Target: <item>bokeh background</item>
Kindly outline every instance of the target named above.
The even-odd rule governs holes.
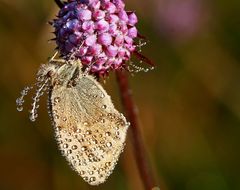
[[[148,37],[149,44],[143,48],[143,53],[153,60],[156,65],[155,70],[145,73],[144,72],[129,76],[134,97],[139,109],[141,129],[153,168],[162,190],[240,190],[240,184],[240,48],[240,0],[215,0],[211,1],[203,0],[125,0],[129,10],[136,10],[139,17],[138,27],[142,34]],[[97,187],[89,187],[76,173],[72,171],[58,151],[46,107],[46,97],[41,100],[38,120],[34,123],[29,121],[27,111],[30,107],[32,94],[26,99],[25,112],[16,112],[15,100],[24,86],[35,83],[35,74],[40,64],[46,62],[47,58],[54,53],[55,44],[47,41],[53,37],[51,26],[46,22],[54,18],[58,10],[53,1],[45,0],[0,0],[0,138],[0,190],[46,190],[87,189],[143,190],[143,186],[139,176],[135,162],[129,134],[126,148],[117,167],[107,182]],[[117,108],[122,109],[115,76],[112,73],[103,86],[112,97]],[[146,65],[135,62],[135,64],[147,67]]]

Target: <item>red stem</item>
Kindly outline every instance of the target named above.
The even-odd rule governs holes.
[[[147,158],[147,154],[141,134],[140,129],[137,111],[137,108],[133,100],[132,96],[132,92],[130,88],[127,75],[125,71],[120,70],[116,72],[117,76],[117,79],[121,95],[123,105],[126,112],[127,117],[131,124],[130,129],[132,137],[132,141],[134,150],[134,154],[136,159],[137,164],[141,179],[143,183],[146,190],[150,190],[154,187],[156,187],[156,184],[153,173],[152,173],[150,165]]]

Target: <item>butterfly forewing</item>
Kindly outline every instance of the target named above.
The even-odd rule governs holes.
[[[110,98],[98,82],[92,76],[80,74],[74,85],[69,85],[69,83],[64,83],[59,85],[53,85],[50,97],[51,111],[57,140],[60,150],[75,171],[82,176],[85,181],[92,185],[97,185],[104,182],[111,173],[123,149],[128,125],[124,116],[115,109]]]

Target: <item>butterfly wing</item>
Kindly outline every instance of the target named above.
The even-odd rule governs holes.
[[[51,109],[52,116],[55,129],[56,137],[60,150],[75,171],[82,176],[85,181],[92,185],[97,185],[104,182],[112,172],[123,149],[125,141],[128,124],[124,116],[117,111],[114,107],[110,97],[96,80],[87,74],[78,80],[75,86],[68,87],[61,85],[57,85],[53,87],[50,97]]]

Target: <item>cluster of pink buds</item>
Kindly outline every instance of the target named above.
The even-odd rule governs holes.
[[[136,50],[136,46],[134,40],[137,36],[138,32],[135,26],[138,21],[137,17],[134,12],[125,12],[125,3],[121,0],[69,0],[58,13],[58,18],[53,21],[53,25],[55,28],[56,41],[61,55],[66,57],[71,56],[80,59],[82,63],[85,67],[90,66],[90,72],[101,76],[109,72],[109,70],[121,68],[125,62],[129,60],[132,53]]]

